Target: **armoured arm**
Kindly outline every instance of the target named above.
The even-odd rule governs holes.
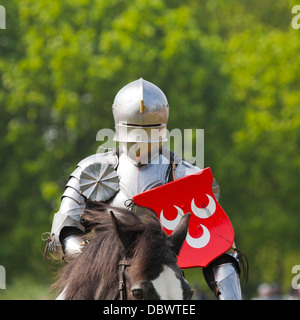
[[[220,257],[213,261],[210,265],[203,269],[204,276],[206,281],[211,289],[220,300],[241,300],[242,298],[240,284],[240,264],[239,257],[234,244],[233,247]],[[187,175],[192,174],[201,170],[184,161],[182,161],[177,167],[175,173],[176,178],[180,178]],[[212,190],[216,199],[219,200],[220,192],[219,186],[216,180],[213,178]]]
[[[83,226],[80,222],[81,215],[82,215],[86,206],[86,200],[80,192],[79,183],[76,173],[77,168],[71,175],[64,192],[62,196],[61,204],[58,212],[54,216],[52,227],[51,234],[54,234],[55,247],[56,251],[61,245],[64,253],[71,253],[80,252],[79,240],[79,236],[85,232],[85,228]]]
[[[82,246],[82,242],[79,236],[85,233],[85,228],[81,223],[81,217],[86,207],[87,200],[98,201],[105,201],[115,194],[118,188],[118,178],[115,169],[117,162],[117,158],[115,152],[103,154],[95,154],[81,161],[77,166],[75,170],[71,175],[62,196],[61,204],[59,210],[54,216],[51,233],[54,237],[54,242],[56,250],[61,246],[64,253],[69,254],[80,253]]]

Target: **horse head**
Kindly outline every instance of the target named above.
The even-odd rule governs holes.
[[[106,205],[99,210],[87,210],[83,216],[85,220],[89,222],[91,231],[87,237],[89,241],[84,247],[81,254],[74,257],[63,269],[58,280],[53,287],[64,291],[64,299],[109,299],[147,300],[166,299],[191,299],[192,291],[181,270],[177,264],[177,258],[187,233],[190,214],[185,214],[176,228],[169,237],[163,229],[157,217],[152,210],[140,207],[138,212],[110,207]]]
[[[123,283],[125,292],[123,298],[142,300],[141,299],[151,300],[158,299],[179,300],[190,299],[193,293],[187,281],[185,280],[183,272],[177,264],[177,260],[176,256],[178,256],[181,248],[186,237],[190,215],[189,213],[183,216],[177,227],[170,236],[166,238],[165,247],[155,248],[158,243],[153,242],[155,246],[147,250],[148,257],[144,254],[140,256],[142,248],[137,249],[138,243],[140,247],[142,246],[139,242],[144,230],[140,232],[133,232],[129,230],[126,225],[111,212],[113,224],[113,229],[123,249],[124,258],[119,266],[120,268],[120,279],[119,283]],[[155,251],[164,252],[164,256],[156,259]],[[164,231],[155,235],[157,236],[165,236]],[[144,237],[146,241],[150,241],[149,237]],[[144,261],[144,266],[140,266],[141,261]],[[122,291],[119,296],[122,297]],[[153,228],[150,229],[153,233]]]

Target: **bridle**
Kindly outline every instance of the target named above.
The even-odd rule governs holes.
[[[128,259],[121,259],[118,265],[119,267],[119,285],[118,290],[115,295],[113,300],[117,300],[119,297],[119,300],[125,300],[127,299],[126,288],[126,282],[125,271],[127,266],[130,266],[130,260]]]

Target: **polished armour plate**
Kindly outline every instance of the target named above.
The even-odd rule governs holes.
[[[93,163],[85,168],[82,172],[80,176],[80,192],[88,199],[95,201],[105,201],[111,198],[118,191],[119,185],[119,179],[116,171],[115,171],[113,166],[107,163]]]

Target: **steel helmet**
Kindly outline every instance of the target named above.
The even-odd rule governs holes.
[[[114,100],[113,107],[113,114],[115,122],[115,133],[114,140],[122,142],[146,142],[150,143],[167,141],[166,132],[166,126],[169,114],[169,108],[167,98],[159,87],[141,78],[124,86],[117,94]]]

